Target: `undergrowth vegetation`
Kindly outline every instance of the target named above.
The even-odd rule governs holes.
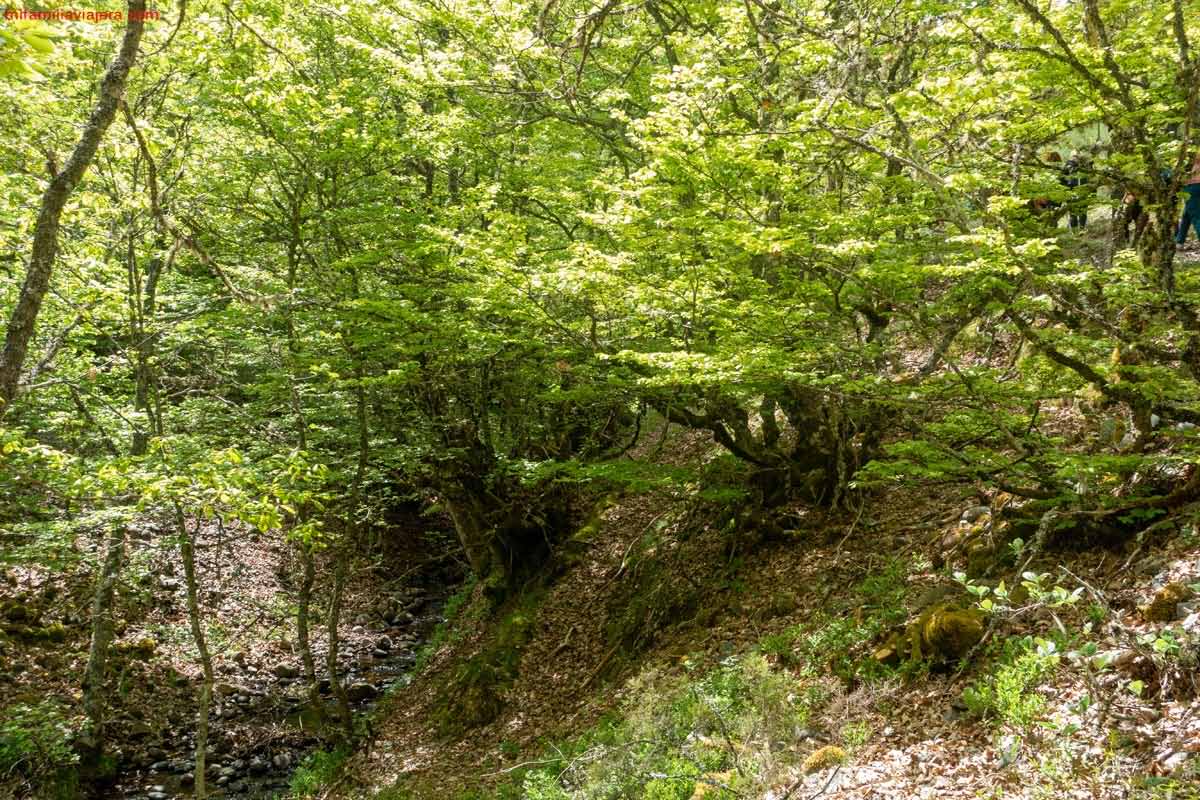
[[[797,764],[798,754],[792,743],[804,738],[804,727],[814,710],[801,682],[787,671],[774,669],[762,656],[754,655],[728,659],[709,672],[670,676],[651,668],[629,684],[620,721],[602,724],[580,738],[555,748],[542,764],[507,789],[508,796],[528,800],[588,800],[618,797],[641,797],[650,800],[687,800],[698,790],[715,799],[746,796],[765,789],[782,770]]]
[[[71,743],[79,730],[79,722],[64,715],[61,705],[53,700],[44,700],[34,704],[18,704],[6,707],[0,720],[0,774],[7,777],[22,776],[27,790],[32,792],[31,796],[47,798],[71,797],[75,788],[75,776],[71,768],[80,760]]]

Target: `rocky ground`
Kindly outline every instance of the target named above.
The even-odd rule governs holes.
[[[329,708],[313,708],[308,702],[295,641],[295,584],[301,572],[294,548],[279,535],[231,531],[207,522],[200,531],[197,552],[199,578],[217,682],[209,743],[209,785],[218,787],[223,797],[269,797],[287,786],[293,769],[320,743]],[[110,750],[118,762],[117,780],[102,793],[107,797],[158,800],[189,795],[193,781],[195,706],[201,672],[186,617],[186,598],[177,548],[164,527],[147,518],[132,528],[128,566],[120,593],[111,685]],[[355,712],[368,712],[389,688],[404,679],[421,642],[439,620],[445,580],[410,572],[413,554],[354,558],[339,633],[339,667]],[[9,637],[0,650],[0,706],[51,696],[59,697],[70,718],[78,719],[79,688],[88,649],[87,608],[92,581],[83,569],[57,582],[32,570],[9,568],[1,597],[7,625],[22,624],[51,632],[40,639]],[[324,629],[325,587],[317,586],[311,640],[324,700],[331,704],[330,685],[323,669],[327,645]],[[81,553],[96,543],[80,541]]]

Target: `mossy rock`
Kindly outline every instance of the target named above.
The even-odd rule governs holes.
[[[28,643],[60,643],[66,640],[68,631],[62,623],[56,622],[43,626],[16,624],[9,624],[4,626],[4,632],[16,639]]]
[[[1139,608],[1142,618],[1148,622],[1169,622],[1175,618],[1177,604],[1191,598],[1194,594],[1193,590],[1188,586],[1180,582],[1171,582],[1156,592],[1150,603]]]
[[[897,631],[892,631],[885,639],[883,643],[876,647],[872,654],[872,658],[879,663],[889,666],[897,666],[905,656],[906,650],[904,637]]]
[[[924,661],[934,665],[946,664],[960,660],[970,653],[984,635],[983,617],[979,611],[961,608],[952,604],[938,604],[926,609],[915,621],[900,629],[892,631],[874,651],[872,657],[882,664],[896,666],[902,661],[917,662]]]
[[[0,619],[13,623],[23,623],[29,625],[35,625],[40,619],[41,611],[31,604],[14,600],[7,600],[0,604]]]
[[[155,655],[157,648],[157,641],[151,637],[144,637],[132,642],[119,642],[114,646],[114,650],[119,654],[135,660],[148,660]]]
[[[926,653],[929,660],[940,662],[956,661],[966,656],[975,645],[982,639],[984,632],[982,616],[979,612],[944,605],[931,608],[919,617],[921,652]]]
[[[835,745],[826,745],[811,753],[804,761],[802,767],[805,774],[809,774],[821,771],[834,766],[845,764],[847,760],[847,752],[842,748]]]

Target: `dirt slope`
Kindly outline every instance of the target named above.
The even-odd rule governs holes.
[[[454,632],[407,689],[394,695],[371,752],[358,755],[336,791],[348,799],[391,788],[401,798],[491,797],[523,767],[540,760],[547,744],[584,730],[621,705],[628,679],[649,666],[678,671],[682,663],[715,665],[724,657],[750,652],[768,638],[821,618],[869,614],[854,589],[863,579],[903,564],[903,610],[912,618],[952,581],[928,559],[961,530],[960,515],[980,500],[961,493],[907,491],[873,495],[858,512],[831,514],[794,507],[783,518],[786,528],[764,537],[736,537],[715,528],[730,510],[698,502],[690,494],[657,492],[619,496],[606,507],[536,601],[514,680],[502,690],[503,708],[494,721],[449,732],[443,721],[468,702],[451,688],[469,658],[486,652],[497,624],[512,608],[484,618],[477,603],[456,619]],[[1070,654],[1034,692],[1044,700],[1044,718],[1076,727],[1067,736],[1027,733],[1013,749],[1003,727],[965,712],[962,692],[993,668],[986,650],[963,673],[948,670],[866,684],[829,679],[836,689],[815,724],[822,733],[787,745],[802,753],[816,749],[850,719],[868,732],[847,765],[806,776],[789,774],[772,799],[821,796],[834,798],[1126,797],[1131,780],[1190,773],[1200,758],[1200,715],[1195,698],[1196,674],[1186,670],[1186,653],[1173,660],[1155,652],[1152,633],[1168,629],[1185,636],[1200,637],[1200,615],[1192,603],[1171,610],[1172,619],[1148,623],[1140,610],[1164,584],[1200,581],[1200,536],[1187,524],[1182,535],[1137,546],[1044,554],[1029,567],[1070,589],[1080,588],[1080,602],[996,618],[988,633],[992,639],[1079,631],[1117,666],[1091,675]],[[678,434],[667,449],[675,463],[699,463],[713,457],[712,443],[692,434]],[[796,668],[773,655],[778,670]],[[1103,605],[1103,622],[1087,625]],[[1012,570],[1001,565],[990,582]],[[1139,680],[1140,697],[1128,687]]]

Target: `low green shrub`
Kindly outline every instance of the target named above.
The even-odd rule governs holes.
[[[596,800],[625,797],[647,800],[687,800],[698,795],[710,800],[726,800],[736,795],[760,796],[783,767],[796,765],[800,756],[791,745],[809,714],[799,682],[788,672],[774,669],[761,654],[729,659],[707,672],[670,676],[649,669],[629,684],[620,722],[607,721],[580,738],[554,746],[538,766],[518,778],[521,800]]]
[[[50,798],[71,797],[76,780],[75,767],[80,758],[71,745],[80,729],[80,722],[66,716],[61,706],[55,700],[44,700],[34,705],[18,704],[0,710],[0,780],[9,781],[24,780],[36,793],[32,796]]]
[[[1048,640],[1024,637],[1005,642],[1001,656],[990,671],[964,690],[963,700],[969,711],[980,718],[993,720],[999,725],[1023,729],[1033,724],[1043,713],[1046,701],[1034,691],[1056,668],[1060,658],[1056,643]]]
[[[827,670],[846,680],[874,680],[890,674],[891,670],[865,653],[864,647],[886,630],[904,621],[907,615],[904,603],[908,565],[899,559],[890,562],[881,570],[868,576],[852,589],[851,596],[858,601],[860,614],[819,614],[810,621],[763,638],[757,646],[760,653],[776,658],[783,666],[795,669],[806,675],[822,674]]]
[[[348,756],[348,752],[340,748],[332,751],[316,751],[307,756],[291,777],[289,788],[290,796],[303,798],[315,796],[321,789],[331,784],[337,777]]]

